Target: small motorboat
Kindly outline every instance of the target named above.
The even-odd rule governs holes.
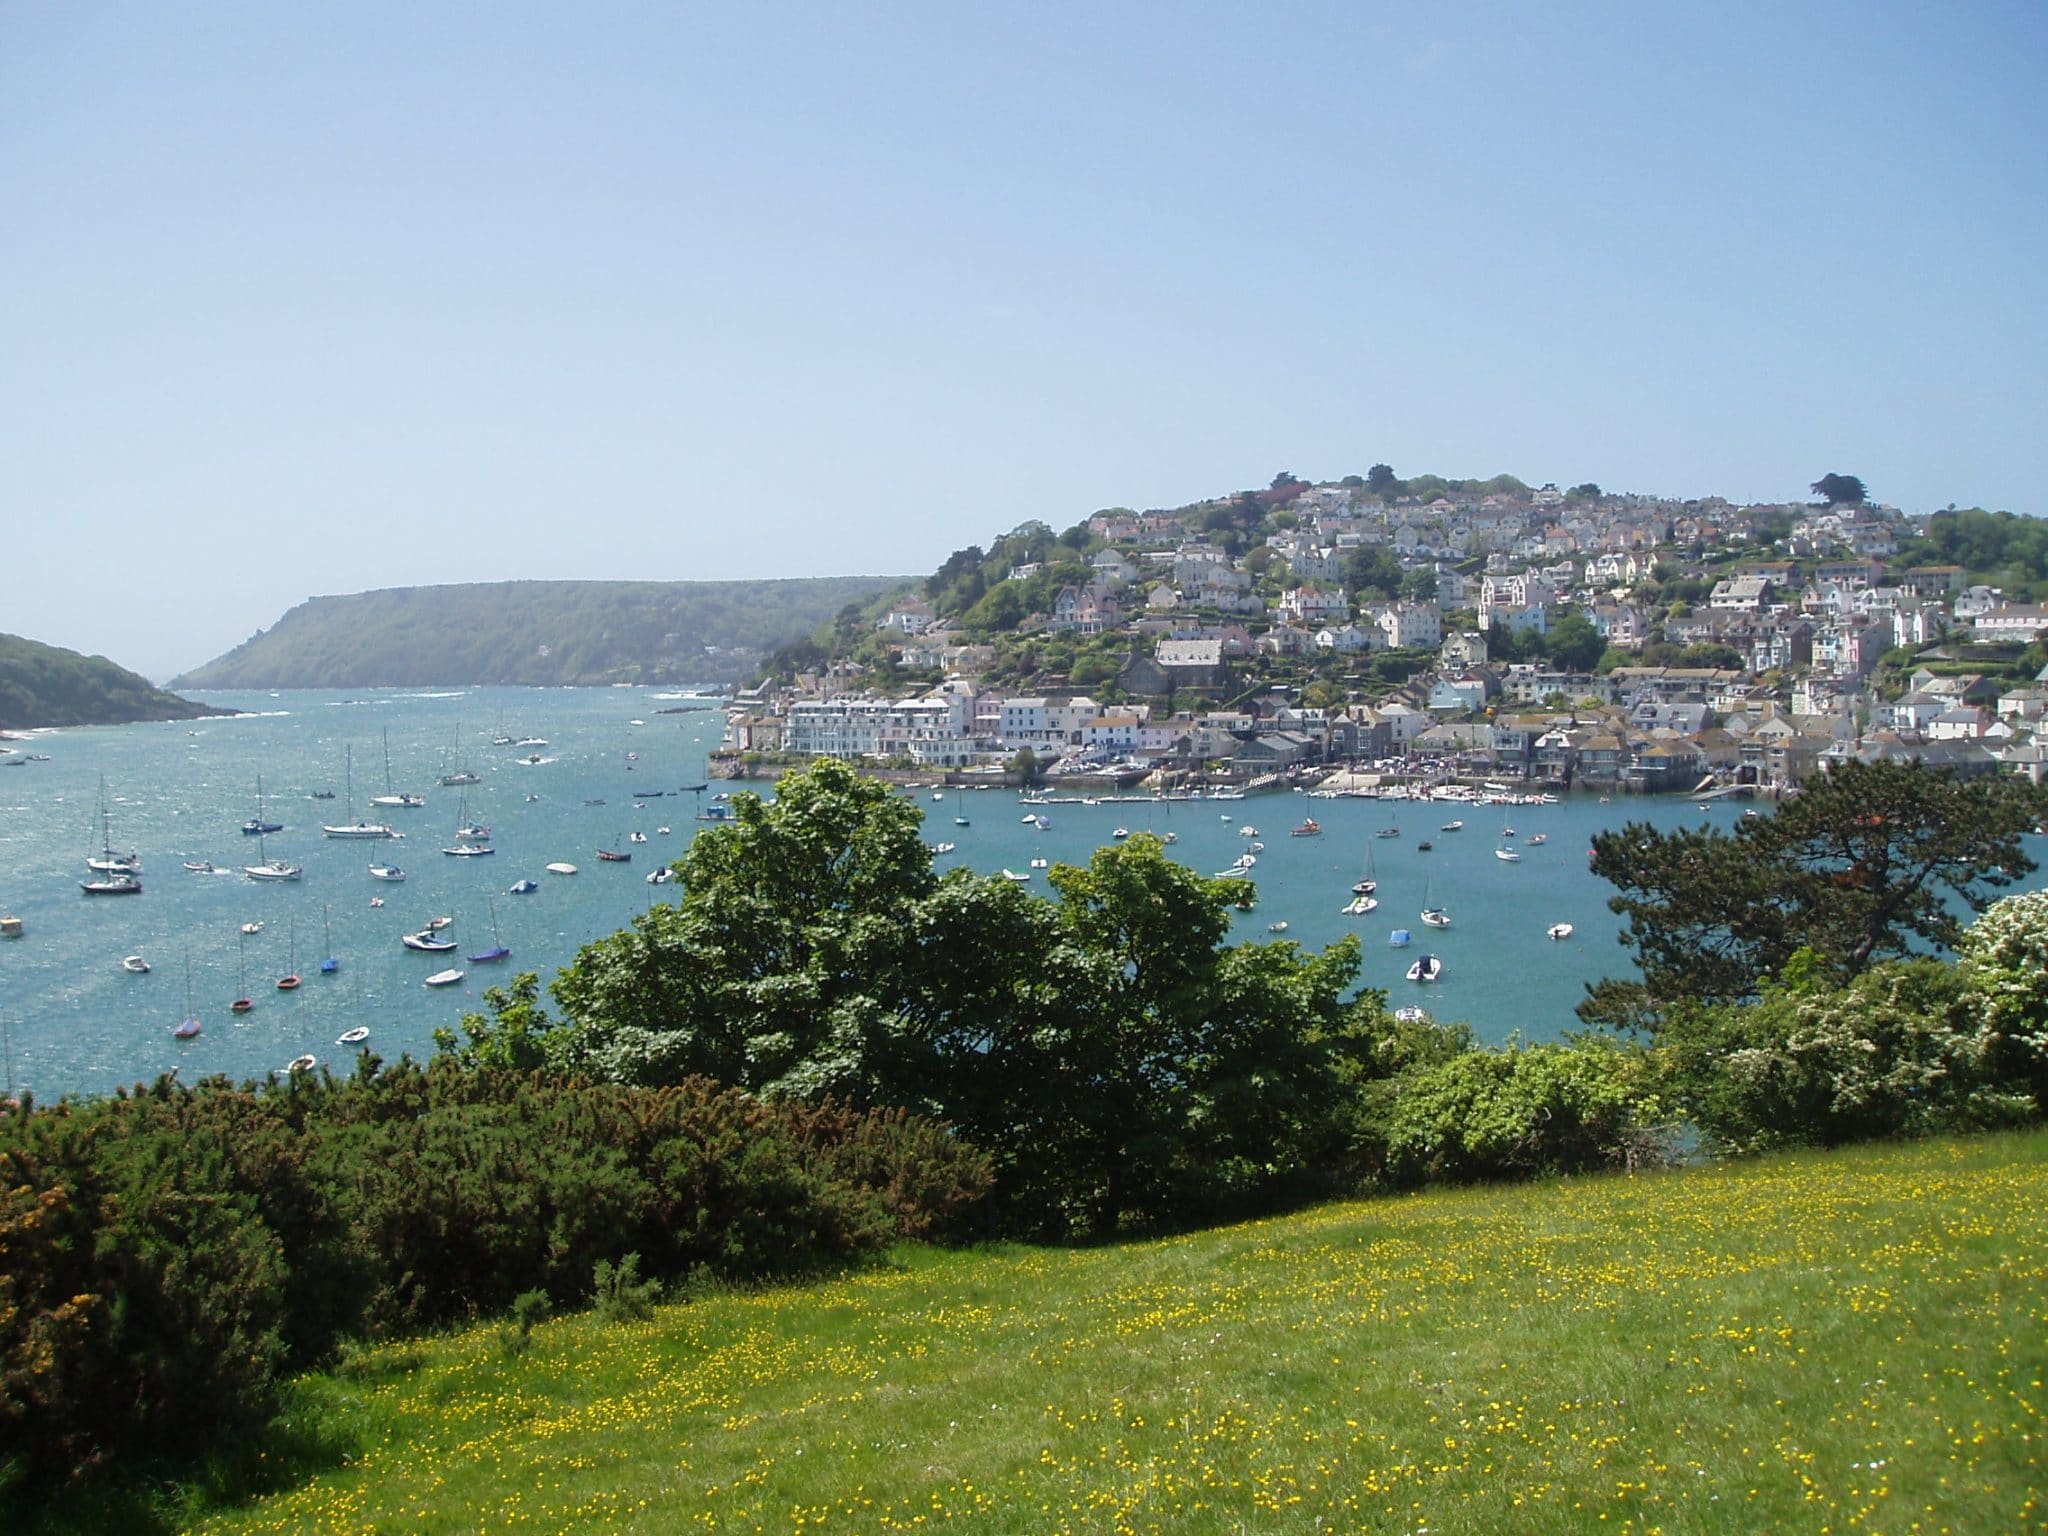
[[[439,953],[454,951],[458,946],[454,940],[441,938],[430,929],[402,935],[400,942],[407,948],[422,952]]]
[[[966,827],[971,824],[968,817],[962,816],[956,816],[954,819],[954,825],[961,827]],[[663,831],[667,831],[664,827]]]
[[[1257,827],[1249,823],[1239,826],[1237,835],[1243,838],[1256,838],[1260,835]]]
[[[553,862],[545,866],[546,872],[558,875],[575,875],[578,871],[577,866],[568,862]]]
[[[6,914],[0,916],[0,938],[14,939],[22,937],[24,932],[23,920],[18,915]]]
[[[1527,845],[1533,847],[1545,844],[1548,840],[1548,833],[1538,833],[1531,836],[1527,841]]]
[[[369,867],[369,872],[374,879],[390,882],[403,882],[406,878],[405,872],[397,866],[374,864]]]
[[[377,896],[373,896],[369,904],[372,909],[376,909],[384,907],[385,903],[384,898]]]
[[[1447,928],[1452,925],[1447,910],[1441,907],[1429,907],[1420,912],[1421,920],[1425,925],[1438,928]]]
[[[1130,835],[1129,828],[1120,826],[1113,830],[1112,835],[1113,839],[1120,841],[1128,839]]]
[[[1354,897],[1342,910],[1347,915],[1362,916],[1374,911],[1379,904],[1377,898],[1369,894],[1361,894]]]
[[[1548,937],[1553,940],[1563,940],[1569,938],[1574,931],[1574,926],[1566,921],[1551,925],[1546,931]]]
[[[295,1075],[312,1071],[317,1065],[317,1058],[308,1052],[294,1058],[287,1064],[285,1070],[288,1075]]]
[[[1418,852],[1428,852],[1433,851],[1433,842],[1429,840],[1422,840],[1416,846]]]
[[[621,863],[631,862],[632,856],[630,851],[599,848],[596,852],[596,857],[600,862]]]
[[[264,926],[261,921],[251,921],[240,924],[240,933],[252,936],[261,932]]]
[[[461,842],[441,849],[444,855],[458,857],[474,857],[495,855],[496,849],[488,843]]]
[[[648,834],[637,830],[629,834],[629,841],[638,844],[644,844],[648,842]]]
[[[666,825],[657,827],[657,834],[663,836],[667,836],[671,834],[671,828]]]
[[[210,860],[198,860],[196,861],[185,861],[182,866],[187,872],[206,874],[215,873],[215,867]]]
[[[530,894],[539,889],[539,883],[528,878],[523,878],[509,887],[509,894]]]
[[[1441,825],[1440,831],[1448,833],[1463,830],[1464,822],[1460,819],[1454,819]]]
[[[1001,871],[1002,877],[1007,880],[1019,883],[1027,882],[1033,878],[1029,872],[1021,872],[1005,867]]]
[[[1443,969],[1442,962],[1432,954],[1425,954],[1412,963],[1406,972],[1406,980],[1418,983],[1430,983],[1439,980]]]
[[[124,971],[133,974],[147,974],[151,969],[151,965],[141,956],[134,953],[123,958],[120,965]]]
[[[673,882],[676,877],[674,869],[664,866],[649,873],[645,878],[647,883],[651,885],[664,885]],[[946,851],[948,845],[941,845],[937,851]]]
[[[1413,1024],[1430,1022],[1429,1012],[1421,1007],[1407,1006],[1394,1010],[1394,1016],[1397,1021]]]
[[[1030,862],[1030,867],[1034,870],[1049,869],[1049,860],[1044,857],[1034,857]]]
[[[1267,931],[1275,934],[1287,932],[1290,926],[1284,919],[1269,924]]]
[[[357,1026],[346,1031],[335,1040],[337,1045],[349,1046],[362,1043],[368,1039],[370,1032],[367,1026]]]
[[[1523,856],[1518,850],[1503,846],[1494,849],[1494,856],[1499,860],[1506,862],[1520,862]]]

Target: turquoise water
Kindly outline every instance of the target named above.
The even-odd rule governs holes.
[[[12,1087],[39,1095],[108,1091],[178,1067],[184,1077],[262,1075],[307,1052],[340,1069],[352,1058],[335,1037],[360,1023],[381,1056],[430,1052],[432,1031],[481,1006],[485,988],[524,969],[552,972],[661,894],[646,873],[680,854],[697,827],[698,798],[675,790],[700,781],[723,722],[717,710],[663,716],[661,709],[703,702],[636,689],[220,693],[202,698],[251,713],[234,719],[43,733],[25,747],[51,759],[0,771],[0,909],[24,918],[25,937],[0,943],[0,1008]],[[1176,834],[1169,853],[1204,873],[1222,872],[1258,831],[1258,908],[1238,918],[1239,934],[1323,946],[1352,931],[1365,941],[1365,982],[1474,1025],[1483,1039],[1548,1038],[1571,1026],[1585,982],[1628,968],[1604,886],[1585,869],[1589,836],[1622,820],[1732,823],[1740,807],[1578,799],[1509,810],[1523,862],[1497,861],[1501,809],[1268,795],[1239,801],[1021,805],[1014,790],[919,792],[929,840],[958,844],[938,864],[1027,871],[1034,857],[1081,862],[1119,828]],[[145,894],[88,899],[77,888],[87,847],[98,847],[96,803],[104,773],[115,845],[142,853]],[[345,749],[353,749],[356,812],[408,832],[395,843],[326,840],[318,824],[346,820],[343,800],[311,801],[312,789],[343,791]],[[305,866],[300,883],[256,883],[239,874],[258,849],[238,828],[254,811],[257,774],[267,794],[270,854]],[[446,858],[466,796],[468,813],[495,829],[496,856]],[[404,950],[398,937],[443,914],[460,949],[447,957]],[[384,786],[383,741],[388,731],[393,787],[426,795],[421,810],[367,808]],[[1357,919],[1340,911],[1371,856],[1381,908]],[[1424,949],[1443,958],[1444,980],[1425,989],[1400,974]],[[186,963],[201,1036],[177,1042],[169,1032],[186,1013]],[[493,966],[461,958],[493,944],[492,914],[512,958]],[[433,783],[464,760],[485,781],[464,791]],[[1429,931],[1418,920],[1426,898],[1450,909],[1453,927]],[[367,866],[389,859],[409,872],[403,885],[372,881]],[[461,984],[429,991],[423,978],[451,964],[468,972]],[[492,747],[495,736],[546,738],[543,748]],[[600,864],[597,848],[631,848],[631,864]],[[289,994],[273,986],[294,962],[305,983]],[[187,874],[186,860],[210,860],[232,875]],[[1293,838],[1288,830],[1312,813],[1323,835]],[[1413,931],[1408,951],[1387,947],[1393,927]],[[131,952],[152,963],[147,976],[120,969]],[[522,876],[541,883],[531,896],[506,894]],[[551,860],[577,864],[574,877],[544,873]],[[1563,943],[1544,936],[1560,920],[1576,929]],[[247,1015],[228,1012],[238,994],[257,1002]],[[1391,820],[1403,836],[1374,838]],[[1041,869],[1030,888],[1050,894]]]

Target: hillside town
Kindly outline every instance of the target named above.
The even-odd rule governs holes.
[[[1270,489],[1170,512],[1105,511],[1059,536],[1036,524],[959,555],[928,582],[882,599],[803,665],[740,692],[731,703],[720,771],[823,755],[932,775],[1087,776],[1160,788],[1324,781],[1364,786],[1467,779],[1621,791],[1786,790],[1842,760],[1913,759],[1968,775],[2010,772],[2042,780],[2048,669],[2038,663],[2048,610],[1969,577],[1963,566],[1899,561],[1926,523],[1863,499],[1861,482],[1835,476],[1852,494],[1818,503],[1742,505],[1494,483],[1419,495],[1376,465],[1373,479],[1311,485],[1282,474]]]

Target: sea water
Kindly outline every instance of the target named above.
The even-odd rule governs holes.
[[[261,1076],[305,1053],[344,1071],[355,1057],[336,1037],[361,1024],[378,1056],[431,1053],[433,1032],[484,1008],[484,990],[531,969],[544,978],[670,892],[645,876],[681,856],[720,791],[770,786],[702,783],[724,719],[711,700],[651,689],[503,689],[241,692],[194,695],[244,714],[192,722],[52,731],[15,745],[50,759],[0,771],[0,910],[24,918],[25,936],[0,942],[0,1085],[39,1096],[108,1091],[163,1074]],[[1023,804],[1016,790],[916,789],[927,842],[955,844],[935,865],[1030,874],[1027,890],[1051,898],[1047,864],[1084,861],[1118,832],[1173,834],[1168,854],[1207,875],[1224,871],[1255,842],[1257,905],[1233,918],[1237,937],[1320,948],[1353,933],[1364,946],[1363,984],[1473,1026],[1482,1040],[1553,1038],[1570,1027],[1587,982],[1631,971],[1605,885],[1587,871],[1589,837],[1621,822],[1733,825],[1740,804],[1570,796],[1563,804],[1499,807],[1268,794],[1224,801],[1097,797],[1097,803]],[[78,888],[86,852],[99,849],[102,776],[113,846],[142,854],[143,895],[87,898]],[[253,882],[241,870],[258,861],[258,841],[239,830],[254,813],[262,775],[270,857],[304,866],[299,882]],[[351,756],[354,816],[404,830],[400,841],[327,840],[318,828],[350,819],[343,774]],[[494,830],[492,857],[443,855],[464,815]],[[459,948],[446,955],[409,951],[399,938],[444,915]],[[1363,917],[1342,912],[1369,863],[1380,906]],[[1443,979],[1428,987],[1406,982],[1405,968],[1425,951],[1443,959]],[[386,785],[395,790],[424,794],[422,810],[369,806]],[[170,1032],[187,1014],[187,966],[198,1037],[180,1042]],[[467,973],[458,985],[428,990],[424,978],[451,965]],[[373,880],[368,866],[389,861],[407,871],[403,884]],[[466,767],[484,781],[463,789],[434,782]],[[498,942],[513,952],[495,965],[465,960]],[[1424,927],[1424,904],[1446,907],[1451,928]],[[599,862],[599,847],[632,853],[630,863]],[[210,861],[225,874],[186,873],[186,861]],[[130,953],[150,962],[146,976],[121,969]],[[274,987],[292,969],[304,979],[294,992]],[[521,878],[540,882],[532,895],[508,894]],[[1413,934],[1407,949],[1389,946],[1394,928]],[[549,862],[574,863],[573,876],[547,874]],[[1522,851],[1516,864],[1494,857],[1503,844]],[[1560,921],[1574,926],[1568,940],[1545,936]],[[245,995],[256,1007],[236,1016],[228,1004]],[[1312,816],[1319,835],[1289,835]],[[538,737],[545,746],[492,745]]]

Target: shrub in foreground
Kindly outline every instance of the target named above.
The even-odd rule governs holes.
[[[369,1061],[354,1079],[296,1078],[281,1085],[159,1082],[147,1090],[0,1116],[0,1463],[44,1478],[110,1454],[177,1450],[193,1423],[206,1423],[211,1440],[262,1421],[282,1371],[327,1357],[342,1341],[505,1310],[581,1304],[607,1284],[620,1306],[682,1276],[753,1279],[801,1273],[853,1260],[903,1235],[932,1235],[956,1222],[990,1184],[986,1158],[939,1128],[899,1113],[771,1104],[696,1079],[659,1090],[404,1062],[385,1070]]]

